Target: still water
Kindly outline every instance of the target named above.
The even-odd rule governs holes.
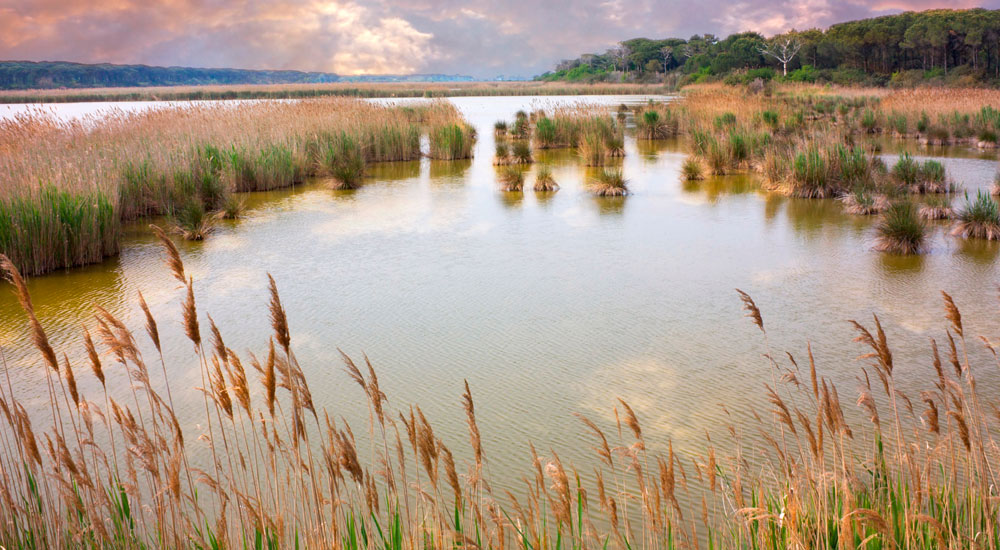
[[[706,430],[724,442],[729,422],[754,433],[750,410],[767,411],[764,383],[772,381],[761,334],[742,313],[735,287],[749,292],[761,308],[774,355],[787,350],[802,359],[810,342],[821,374],[837,384],[850,417],[861,418],[852,402],[861,366],[849,319],[870,323],[873,312],[881,318],[896,356],[897,386],[913,395],[929,386],[933,373],[927,339],[945,337],[940,289],[952,294],[964,314],[967,335],[998,336],[998,244],[953,239],[945,223],[932,223],[929,254],[905,259],[873,252],[875,219],[845,215],[836,201],[788,199],[761,191],[753,176],[735,176],[684,184],[678,175],[686,153],[683,141],[627,142],[623,170],[633,194],[624,198],[594,198],[583,187],[587,172],[569,151],[536,152],[536,160],[550,165],[561,190],[554,194],[504,194],[497,191],[492,124],[522,109],[579,101],[575,98],[490,98],[452,99],[480,132],[474,161],[424,161],[374,166],[361,190],[335,193],[318,181],[286,190],[249,195],[246,218],[226,224],[203,243],[179,243],[188,273],[194,276],[199,312],[211,314],[231,349],[265,354],[269,334],[267,273],[275,277],[290,320],[293,346],[305,370],[316,403],[363,430],[368,415],[361,391],[344,374],[338,351],[371,358],[392,408],[419,403],[442,439],[464,457],[467,438],[460,398],[465,378],[471,386],[493,476],[502,484],[513,484],[529,469],[528,441],[588,473],[596,463],[587,434],[571,413],[582,412],[612,430],[617,397],[634,407],[651,447],[664,447],[669,438],[680,452],[702,448]],[[164,267],[160,248],[140,223],[125,241],[121,255],[98,265],[32,279],[30,286],[38,313],[57,351],[67,350],[82,370],[81,324],[92,325],[92,304],[100,304],[142,333],[136,295],[142,291],[159,321],[169,376],[186,428],[197,435],[200,406],[198,362],[179,325],[182,293]],[[10,292],[0,292],[0,339],[17,391],[43,418],[45,391],[41,364],[27,339],[26,324]],[[941,158],[952,178],[969,190],[988,187],[996,170],[996,154],[886,143],[884,152],[891,161],[902,147],[919,156]],[[973,342],[982,391],[997,394],[1000,379],[991,359]],[[98,399],[99,387],[88,373],[77,374],[83,395]],[[646,98],[597,97],[585,99],[614,105]]]

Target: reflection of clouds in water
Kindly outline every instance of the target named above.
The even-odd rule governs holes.
[[[375,233],[380,234],[425,233],[444,230],[455,226],[461,217],[455,213],[453,204],[435,204],[428,196],[394,195],[379,196],[378,200],[367,204],[356,204],[354,208],[348,209],[329,208],[332,219],[314,226],[311,231],[313,235],[332,242],[343,238]]]
[[[809,269],[801,265],[789,265],[780,268],[766,269],[758,270],[751,274],[751,280],[756,284],[769,284],[782,283],[792,279],[803,277],[809,273]]]
[[[467,229],[459,233],[464,236],[474,236],[486,234],[496,227],[496,222],[481,221],[474,224]]]
[[[653,358],[645,357],[606,365],[594,372],[584,384],[579,410],[590,410],[593,415],[602,420],[598,424],[603,429],[615,425],[614,407],[622,408],[617,398],[623,398],[634,411],[647,439],[659,439],[668,438],[676,442],[697,436],[701,432],[692,431],[685,420],[688,411],[668,402],[668,398],[678,396],[678,372],[673,366]]]
[[[264,276],[260,270],[251,268],[233,266],[224,271],[217,273],[217,277],[212,284],[212,292],[216,294],[227,295],[242,294],[246,291],[256,291],[260,289],[263,283]]]
[[[700,206],[709,204],[712,202],[706,195],[699,193],[695,193],[691,193],[679,194],[674,197],[674,201],[681,204],[693,206]]]
[[[583,208],[582,205],[575,205],[559,212],[558,215],[568,226],[580,228],[593,226],[597,222],[599,217],[597,213],[590,209]]]

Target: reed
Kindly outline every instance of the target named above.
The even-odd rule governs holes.
[[[83,339],[97,387],[137,387],[126,399],[87,400],[77,385],[85,371],[59,359],[35,313],[26,285],[11,260],[0,255],[0,268],[11,282],[27,319],[25,339],[37,347],[49,398],[7,379],[0,386],[0,464],[0,539],[6,548],[323,548],[412,550],[466,547],[528,550],[568,548],[903,548],[996,547],[998,525],[992,478],[998,467],[996,398],[976,384],[984,366],[973,362],[968,322],[950,295],[942,293],[944,343],[930,339],[926,352],[928,375],[915,386],[897,381],[900,351],[891,346],[892,331],[876,316],[867,324],[851,321],[859,351],[857,405],[866,421],[853,421],[844,395],[807,346],[804,361],[769,350],[762,363],[760,399],[769,414],[736,415],[726,434],[708,434],[699,449],[685,449],[653,435],[639,413],[624,398],[607,404],[618,424],[578,415],[581,431],[594,447],[594,473],[583,476],[553,450],[540,455],[531,445],[523,490],[501,491],[490,475],[489,434],[480,433],[475,389],[464,383],[458,414],[468,426],[467,453],[449,445],[420,408],[387,400],[374,365],[342,354],[344,380],[357,387],[369,414],[366,427],[348,425],[329,404],[313,400],[276,282],[269,278],[266,307],[274,334],[256,354],[241,355],[226,345],[223,334],[241,327],[219,327],[197,307],[197,294],[177,249],[162,231],[157,231],[183,303],[181,315],[193,361],[200,366],[203,390],[177,387],[175,379],[152,377],[141,349],[160,350],[159,326],[139,296],[147,330],[132,333],[123,321],[98,308],[95,341],[87,330]],[[183,391],[205,396],[198,438],[176,420],[174,396]],[[737,296],[765,343],[773,339],[764,313],[748,293]],[[206,468],[194,463],[195,453],[215,457]],[[27,411],[38,403],[49,409],[41,420]],[[748,430],[761,435],[755,442],[743,437]],[[368,451],[356,434],[372,441]]]
[[[516,166],[506,166],[501,168],[498,174],[498,181],[500,184],[500,190],[504,192],[519,192],[523,191],[524,183],[524,173],[522,169]]]
[[[877,228],[877,239],[876,250],[895,254],[906,255],[919,254],[923,249],[924,245],[926,228],[919,216],[915,205],[909,201],[899,201],[890,205],[883,215]]]
[[[1000,207],[997,203],[989,194],[978,191],[975,200],[970,200],[966,193],[966,205],[955,212],[956,224],[952,234],[967,238],[971,238],[991,240],[1000,240]]]
[[[935,195],[926,199],[921,205],[918,212],[919,216],[925,220],[940,220],[949,219],[954,216],[954,210],[951,206],[951,197],[948,195]]]
[[[889,206],[889,201],[884,195],[878,194],[874,194],[862,187],[856,187],[852,191],[841,196],[841,200],[847,213],[857,215],[872,215],[879,214],[887,210]]]
[[[607,197],[614,196],[623,196],[628,194],[627,180],[624,178],[623,171],[618,168],[605,168],[598,171],[590,180],[589,185],[591,190],[595,195]]]
[[[293,185],[315,175],[333,176],[351,186],[358,180],[359,164],[356,151],[360,149],[364,163],[419,159],[421,133],[431,132],[431,153],[446,158],[464,158],[471,154],[473,134],[452,105],[433,101],[415,106],[378,105],[351,99],[330,98],[297,101],[194,105],[133,112],[112,112],[100,117],[77,120],[59,120],[43,112],[33,112],[0,121],[0,168],[6,176],[0,183],[0,252],[5,254],[28,276],[95,262],[118,252],[122,222],[148,216],[169,215],[198,200],[207,211],[222,210],[231,193],[268,190]],[[349,162],[340,158],[345,150],[353,151]]]
[[[695,158],[688,156],[682,165],[682,179],[686,181],[694,181],[703,179],[704,177],[702,164]]]
[[[534,191],[539,192],[553,192],[558,190],[559,186],[556,182],[552,174],[551,168],[547,165],[542,164],[537,170],[535,176]]]
[[[518,140],[513,143],[511,150],[511,159],[514,164],[519,164],[523,165],[532,164],[534,161],[530,146],[526,140]]]

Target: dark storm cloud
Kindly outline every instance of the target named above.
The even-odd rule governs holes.
[[[751,29],[771,35],[792,28],[824,27],[836,22],[907,10],[940,7],[998,7],[1000,0],[942,2],[885,0],[871,2],[823,0],[774,1],[578,0],[441,1],[419,0],[208,0],[81,0],[70,2],[51,0],[0,0],[0,58],[222,67],[319,70],[348,74],[429,72],[462,73],[486,78],[499,74],[530,76],[550,68],[556,61],[586,52],[601,52],[619,40],[636,37],[685,37],[706,32],[721,35]]]

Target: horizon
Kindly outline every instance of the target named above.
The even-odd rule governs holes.
[[[148,7],[132,0],[120,0],[112,6],[88,0],[70,5],[58,0],[0,6],[0,57],[14,61],[41,62],[55,60],[72,63],[332,73],[344,77],[363,76],[460,75],[488,81],[501,76],[527,78],[549,71],[561,60],[589,52],[598,54],[620,41],[635,38],[684,38],[699,34],[727,35],[751,30],[769,37],[792,29],[825,28],[843,22],[905,12],[944,9],[1000,9],[1000,0],[950,2],[887,0],[877,2],[808,0],[717,2],[695,8],[678,1],[651,2],[647,0],[588,0],[580,2],[553,2],[540,6],[519,1],[512,8],[486,1],[458,4],[453,0],[402,3],[398,0],[356,1],[285,0],[280,6],[256,1],[239,10],[232,0],[223,0],[213,6],[200,6],[189,0],[172,0]],[[550,21],[567,21],[554,31]]]

